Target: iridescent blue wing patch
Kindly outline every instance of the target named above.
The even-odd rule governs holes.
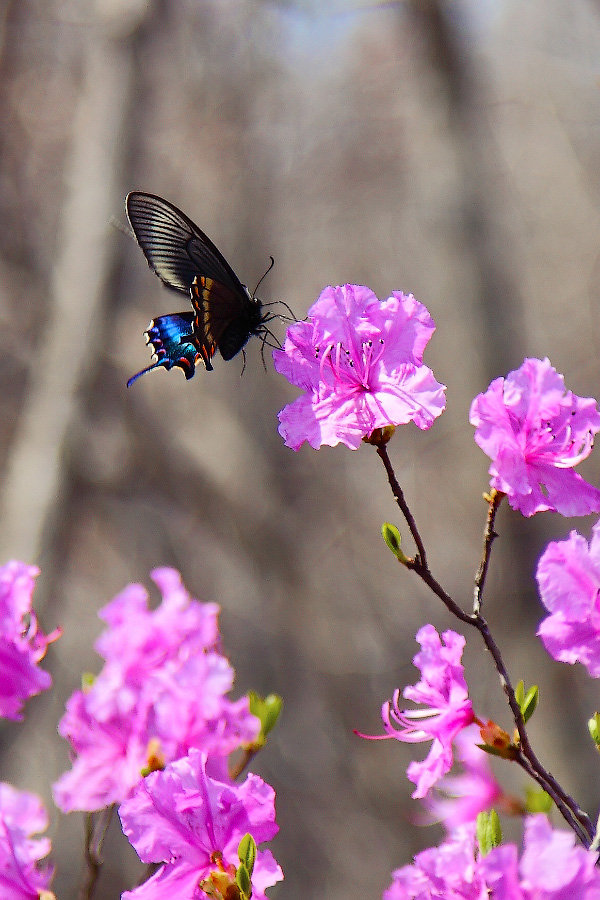
[[[127,382],[128,387],[142,375],[157,368],[162,367],[169,370],[176,366],[183,371],[187,379],[192,378],[195,372],[196,363],[202,356],[194,335],[193,323],[194,314],[189,311],[157,317],[151,321],[146,331],[146,343],[151,347],[155,362],[134,375]],[[204,360],[207,369],[213,369],[209,361]]]

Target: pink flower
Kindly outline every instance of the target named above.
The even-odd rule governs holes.
[[[151,878],[139,887],[122,895],[123,900],[196,900],[210,895],[210,888],[228,877],[233,881],[238,864],[238,846],[243,836],[249,832],[257,843],[272,839],[279,829],[275,822],[274,790],[256,775],[249,774],[241,785],[220,782],[208,776],[205,769],[205,756],[197,750],[191,750],[188,756],[171,763],[164,771],[152,773],[139,784],[130,798],[121,805],[119,813],[124,831],[143,862],[164,864]],[[282,871],[269,850],[259,850],[252,877],[253,900],[265,900],[265,889],[283,878]]]
[[[589,545],[583,536],[572,530],[567,540],[549,543],[539,562],[537,569],[537,578],[541,599],[550,614],[540,625],[538,632],[546,649],[554,659],[568,663],[581,662],[592,677],[600,678],[600,521],[592,528],[592,537]]]
[[[479,869],[493,897],[499,900],[578,900],[597,900],[600,895],[600,873],[596,866],[598,853],[587,850],[577,844],[573,833],[552,828],[546,816],[538,813],[525,819],[524,850],[517,870],[517,850],[513,845],[501,845],[480,860]]]
[[[315,450],[324,444],[333,446],[341,442],[353,450],[377,428],[414,421],[420,429],[428,429],[445,408],[444,387],[436,381],[430,369],[422,364],[423,352],[435,328],[427,309],[410,295],[395,291],[386,301],[379,301],[371,290],[362,286],[347,284],[340,287],[326,287],[309,311],[307,321],[295,323],[288,328],[284,348],[273,352],[275,368],[293,384],[302,388],[306,393],[281,411],[279,431],[288,446],[297,451],[306,440]]]
[[[50,674],[38,668],[38,664],[45,655],[48,644],[59,637],[61,631],[55,630],[51,635],[45,635],[37,629],[37,620],[32,608],[32,596],[35,584],[34,579],[39,573],[38,568],[16,561],[12,561],[0,567],[0,716],[19,721],[23,719],[22,710],[25,700],[32,696],[50,688],[52,681]]]
[[[513,844],[502,844],[481,857],[474,837],[474,827],[463,826],[455,831],[439,847],[427,849],[416,856],[412,865],[394,871],[392,884],[383,895],[384,900],[483,900],[492,897],[496,900],[596,900],[600,895],[600,873],[595,865],[599,854],[577,847],[573,833],[553,829],[543,813],[526,818],[523,853],[519,864],[517,847]]]
[[[534,900],[567,900],[572,897],[581,900],[596,900],[600,895],[600,873],[597,867],[598,853],[589,851],[578,845],[574,833],[552,828],[546,816],[541,814],[528,817],[525,824],[524,849],[520,864],[521,884],[525,897]]]
[[[0,894],[3,900],[38,900],[41,892],[48,889],[53,873],[52,866],[40,866],[38,862],[50,852],[50,838],[36,838],[32,837],[48,827],[48,817],[41,800],[34,794],[17,790],[9,784],[0,783]]]
[[[405,866],[393,872],[391,885],[383,894],[383,900],[445,900],[450,897],[454,900],[484,900],[489,897],[485,881],[479,871],[475,854],[474,827],[464,826],[456,831],[438,847],[426,849],[414,857],[414,864]]]
[[[600,491],[573,471],[573,467],[588,456],[593,446],[593,435],[600,430],[600,416],[594,398],[581,398],[565,390],[563,377],[551,366],[549,360],[526,359],[521,368],[493,381],[486,392],[476,397],[471,406],[470,421],[476,428],[475,442],[493,460],[489,470],[491,487],[508,495],[510,505],[527,517],[544,510],[556,511],[566,516],[577,516],[600,511]]]
[[[181,576],[173,569],[157,569],[151,574],[163,594],[163,601],[153,612],[148,609],[148,594],[141,584],[130,585],[100,613],[110,626],[97,643],[107,662],[89,689],[75,692],[69,700],[58,730],[70,742],[74,755],[73,767],[54,784],[55,802],[64,813],[77,808],[92,811],[125,799],[147,770],[184,756],[191,747],[201,748],[207,755],[211,774],[226,778],[228,756],[234,749],[257,738],[260,728],[259,720],[250,714],[247,697],[232,702],[225,696],[233,687],[234,673],[227,659],[218,650],[217,606],[193,601],[181,583]]]
[[[422,799],[438,780],[451,769],[453,762],[452,742],[462,729],[474,722],[475,718],[470,700],[461,662],[462,653],[465,643],[464,637],[450,630],[443,633],[444,645],[433,625],[424,625],[417,634],[416,639],[423,649],[414,658],[413,663],[421,670],[422,680],[415,685],[406,687],[402,693],[405,698],[425,705],[424,709],[399,709],[400,691],[396,690],[391,701],[384,703],[382,710],[382,717],[387,737],[410,743],[432,741],[430,752],[424,761],[411,763],[407,770],[408,778],[418,786],[411,796]]]
[[[505,806],[509,801],[492,773],[488,756],[477,744],[481,742],[480,729],[475,723],[460,731],[455,737],[456,758],[461,763],[464,770],[463,774],[446,776],[437,782],[435,791],[428,795],[425,801],[426,807],[435,821],[442,821],[447,831],[451,831],[461,825],[474,822],[480,812],[489,810],[500,805]]]

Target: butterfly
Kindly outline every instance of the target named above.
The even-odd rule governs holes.
[[[166,200],[148,193],[133,191],[126,196],[126,211],[133,231],[150,267],[166,286],[187,295],[191,301],[191,310],[157,317],[151,320],[145,334],[156,361],[128,379],[128,387],[142,375],[159,367],[179,367],[188,379],[194,376],[196,364],[201,360],[207,371],[213,370],[212,359],[218,348],[223,360],[230,360],[243,348],[251,336],[262,336],[264,341],[269,332],[265,324],[274,317],[264,312],[262,302],[247,290],[215,245],[183,212]]]

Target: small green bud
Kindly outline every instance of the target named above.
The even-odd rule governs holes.
[[[600,713],[596,712],[588,721],[588,727],[590,735],[592,739],[595,743],[598,749],[600,749]]]
[[[400,562],[405,565],[410,561],[408,559],[401,549],[401,534],[396,526],[386,522],[382,525],[381,532],[384,540],[388,547]]]
[[[84,672],[81,676],[81,685],[83,693],[87,693],[95,683],[96,677],[93,673],[89,672]]]
[[[491,850],[501,844],[502,836],[500,822],[498,815],[494,809],[487,812],[480,812],[477,817],[476,824],[476,830],[477,838],[481,853],[484,857]]]
[[[260,697],[256,692],[250,691],[248,692],[250,712],[260,720],[261,724],[261,733],[255,744],[264,744],[267,736],[274,728],[282,711],[283,703],[283,699],[279,695],[271,694],[264,698]]]

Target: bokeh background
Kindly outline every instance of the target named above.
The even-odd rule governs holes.
[[[351,731],[380,732],[379,708],[395,687],[414,682],[414,633],[423,622],[455,628],[446,611],[391,556],[378,534],[383,520],[400,521],[374,448],[290,451],[277,434],[277,411],[297,393],[262,360],[259,341],[250,341],[244,375],[241,356],[187,382],[179,371],[152,373],[126,390],[127,377],[150,363],[142,332],[152,316],[175,311],[182,302],[162,289],[133,240],[114,225],[126,222],[123,201],[132,188],[157,193],[178,205],[212,237],[246,284],[255,285],[274,255],[275,267],[260,287],[263,301],[285,300],[301,319],[326,284],[365,283],[383,298],[394,288],[413,293],[429,307],[438,327],[424,359],[448,387],[448,410],[429,432],[403,427],[390,447],[395,469],[423,533],[435,575],[468,608],[484,525],[487,460],[473,442],[467,414],[472,397],[527,356],[548,356],[576,394],[599,396],[600,4],[595,0],[408,0],[396,3],[218,0],[5,0],[0,3],[0,374],[1,554],[41,565],[35,603],[46,631],[62,624],[64,634],[47,655],[55,689],[28,704],[25,724],[0,726],[0,778],[41,793],[51,808],[57,898],[75,898],[82,862],[83,824],[80,815],[58,816],[48,786],[68,765],[67,748],[55,731],[65,700],[87,670],[97,671],[98,609],[130,581],[144,581],[159,564],[177,566],[194,597],[220,603],[225,647],[237,672],[236,691],[280,692],[286,703],[279,729],[253,767],[276,788],[280,831],[273,848],[287,876],[272,898],[350,900],[380,896],[394,869],[440,838],[437,829],[417,827],[405,765],[425,748],[361,741]],[[484,608],[514,679],[540,683],[542,703],[530,731],[541,758],[595,817],[600,799],[600,769],[584,723],[600,704],[597,687],[579,671],[547,660],[534,634],[542,614],[532,576],[544,543],[576,527],[588,536],[593,520],[568,521],[547,513],[528,521],[502,509]],[[477,711],[510,727],[498,680],[473,634],[465,660]],[[140,873],[116,823],[109,833],[97,900],[115,899]],[[505,765],[496,770],[508,787],[521,792],[524,778]],[[581,471],[600,484],[600,461],[592,455]]]

